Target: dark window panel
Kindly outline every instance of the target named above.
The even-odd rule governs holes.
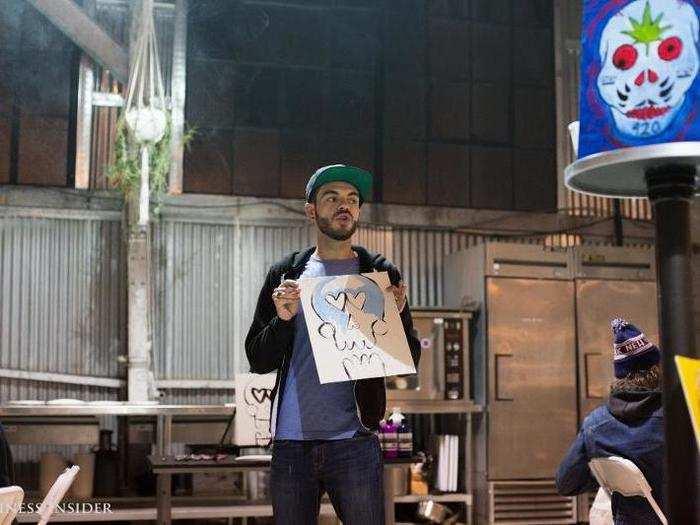
[[[375,8],[378,4],[377,0],[337,0],[337,4],[344,7],[367,8]],[[328,0],[322,0],[324,3]]]
[[[470,16],[469,9],[469,0],[428,0],[426,4],[428,12],[431,16],[435,16],[451,18],[467,18]]]
[[[270,15],[268,6],[252,5],[241,2],[222,2],[218,0],[198,0],[188,4],[188,45],[190,58],[206,58],[245,61],[268,61],[272,59],[272,33],[269,29],[270,25]]]
[[[512,153],[509,148],[498,148],[472,147],[471,152],[471,203],[473,208],[502,209],[512,209],[513,205],[512,193],[513,189],[512,175],[511,171],[512,163],[511,159]]]
[[[268,30],[271,34],[271,49],[273,56],[283,63],[292,65],[323,66],[328,65],[330,52],[330,28],[327,18],[329,12],[325,10],[299,9],[280,7],[268,8],[270,23]]]
[[[278,110],[280,70],[275,68],[269,68],[241,66],[236,69],[235,80],[235,120],[237,125],[246,126],[271,127],[278,127]]]
[[[425,205],[426,201],[426,176],[425,171],[426,165],[425,144],[421,142],[413,142],[385,141],[384,148],[383,178],[382,182],[383,194],[383,201],[389,203]]]
[[[520,88],[515,90],[514,110],[515,124],[515,144],[521,147],[553,147],[555,143],[554,116],[555,110],[555,98],[553,90],[530,88]]]
[[[513,0],[472,0],[472,16],[475,20],[480,21],[501,24],[508,24],[510,21],[511,4],[514,3]],[[516,0],[516,3],[521,0]]]
[[[303,198],[305,194],[305,188],[309,178],[322,164],[319,147],[318,138],[314,135],[305,135],[294,133],[283,133],[281,137],[281,198]]]
[[[327,105],[328,109],[325,126],[325,130],[335,135],[373,136],[373,129],[375,124],[374,91],[375,93],[374,79],[372,75],[342,71],[334,71],[331,75],[331,83]]]
[[[67,118],[70,106],[71,74],[71,57],[66,53],[55,53],[51,51],[44,53],[35,53],[23,48],[23,56],[21,60],[21,66],[16,68],[18,97],[23,113],[54,117]]]
[[[335,12],[331,19],[331,35],[332,45],[331,66],[370,70],[374,68],[379,47],[378,18],[379,13],[375,11],[356,11],[343,9]]]
[[[233,154],[234,167],[233,174],[233,194],[238,195],[245,195],[271,197],[279,197],[280,173],[279,131],[273,130],[254,130],[237,128],[235,132]]]
[[[422,78],[417,78],[410,76],[386,75],[384,83],[384,133],[386,137],[400,138],[421,139],[425,137],[426,121],[426,80]]]
[[[235,67],[233,61],[190,60],[188,64],[186,112],[188,124],[206,128],[234,128],[234,114],[238,101],[236,96]]]
[[[23,10],[30,7],[24,0],[4,0],[0,9],[0,51],[2,55],[7,56],[13,55],[18,50],[20,43],[20,32]]]
[[[374,173],[375,158],[374,155],[374,139],[371,137],[345,138],[337,138],[325,137],[321,140],[320,159],[320,165],[316,167],[334,164],[343,164],[355,166]]]
[[[233,189],[232,184],[232,166],[233,132],[207,129],[198,129],[195,139],[185,151],[184,162],[184,192],[231,195]]]
[[[556,167],[555,158],[553,150],[521,150],[515,149],[514,155],[515,205],[516,209],[529,210],[552,211],[556,209],[557,188]]]
[[[429,23],[429,42],[431,75],[453,80],[461,80],[468,78],[469,46],[469,26],[468,22],[440,19],[432,19]]]
[[[11,133],[11,119],[8,117],[0,117],[0,184],[5,184],[9,183],[10,179]]]
[[[283,83],[283,102],[281,108],[281,122],[283,126],[290,127],[310,129],[318,128],[323,122],[325,97],[323,93],[327,91],[327,75],[318,71],[313,71],[297,69],[287,69],[282,73]]]
[[[0,115],[7,115],[11,114],[14,102],[15,82],[14,75],[15,67],[14,62],[5,58],[0,55]]]
[[[467,146],[448,144],[431,144],[428,151],[427,188],[429,205],[444,206],[454,206],[465,207],[469,206],[469,151]]]
[[[67,186],[67,145],[68,123],[67,119],[39,117],[28,115],[23,115],[20,120],[18,166],[18,183],[23,184],[34,184],[52,186]]]
[[[426,62],[425,49],[426,43],[424,10],[420,1],[404,1],[399,2],[388,2],[383,15],[384,31],[384,66],[387,71],[400,71],[404,73],[421,76],[425,75]]]
[[[514,75],[513,82],[548,86],[553,84],[553,57],[554,49],[551,30],[545,29],[515,28],[514,63]]]
[[[28,6],[22,11],[21,30],[22,34],[21,43],[21,49],[35,53],[39,51],[45,51],[57,55],[65,53],[70,53],[73,47],[72,43],[58,28],[45,17],[36,10]],[[3,0],[3,10],[5,1]]]
[[[422,13],[424,10],[426,0],[390,0],[384,2],[384,8],[387,12],[396,13]]]
[[[478,81],[508,81],[510,77],[511,61],[511,44],[510,40],[511,32],[510,27],[482,24],[473,24],[472,29],[472,48],[473,78]]]
[[[468,139],[469,105],[469,83],[451,83],[434,81],[431,92],[431,124],[433,137],[445,140],[464,140]]]
[[[510,142],[511,133],[509,119],[510,91],[508,86],[503,84],[480,84],[474,83],[472,87],[471,130],[474,138],[481,141]]]
[[[327,6],[329,2],[326,0],[285,0],[285,4],[289,6],[302,6],[306,7],[323,6]],[[279,4],[279,0],[258,0],[260,3]]]
[[[530,26],[551,27],[553,19],[553,2],[550,0],[519,0],[513,3],[513,20],[514,24],[523,26],[524,25]]]

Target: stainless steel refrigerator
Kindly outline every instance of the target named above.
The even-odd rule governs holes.
[[[624,317],[644,332],[650,340],[658,344],[659,338],[654,259],[652,250],[646,249],[607,247],[578,247],[573,250],[577,317],[578,411],[580,423],[595,408],[605,402],[613,376],[613,358],[610,319],[616,317]],[[580,522],[588,521],[588,511],[596,493],[581,495],[578,506]]]
[[[475,401],[487,407],[476,427],[476,514],[479,523],[576,523],[581,513],[578,509],[583,500],[557,496],[553,481],[555,469],[578,431],[578,424],[584,412],[602,402],[609,381],[612,364],[609,316],[626,315],[646,328],[652,338],[655,334],[655,296],[652,282],[637,282],[653,274],[647,250],[584,248],[572,250],[549,250],[540,246],[505,243],[489,243],[447,256],[445,262],[444,294],[446,306],[455,307],[475,300],[482,307],[474,324],[472,366]]]

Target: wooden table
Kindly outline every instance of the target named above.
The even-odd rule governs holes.
[[[269,470],[271,461],[263,460],[237,460],[233,458],[226,458],[218,461],[210,460],[176,460],[174,456],[165,456],[153,455],[148,457],[149,464],[158,481],[156,497],[157,521],[158,525],[169,525],[171,521],[171,474],[190,473],[239,472]],[[384,459],[384,493],[386,525],[391,525],[395,524],[393,493],[394,495],[394,478],[391,474],[391,468],[404,468],[411,464],[423,461],[418,457],[408,458]]]

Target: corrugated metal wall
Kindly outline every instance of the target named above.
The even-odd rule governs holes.
[[[119,214],[82,211],[79,218],[65,218],[63,210],[43,210],[41,214],[58,217],[38,217],[32,212],[10,212],[0,210],[0,368],[117,378],[125,376],[117,361],[118,354],[125,354],[125,273]],[[203,221],[166,216],[154,225],[152,248],[154,295],[151,306],[154,336],[154,368],[157,379],[232,380],[236,371],[248,371],[243,344],[263,280],[270,265],[290,252],[313,244],[313,230],[302,221],[242,223],[229,219]],[[418,228],[396,228],[366,225],[358,230],[354,242],[384,254],[400,268],[409,287],[409,298],[413,306],[439,306],[442,301],[442,262],[444,255],[483,242],[485,237],[464,232]],[[88,401],[119,398],[119,389],[4,378],[0,377],[0,403],[16,399],[37,399],[76,398]],[[234,401],[233,389],[164,389],[162,402],[180,404],[221,404]],[[34,480],[37,460],[43,452],[59,452],[70,458],[80,447],[24,446],[14,448],[22,479]],[[542,238],[501,239],[513,242],[542,243]],[[114,418],[103,418],[102,428],[115,428]]]
[[[61,219],[3,216],[0,222],[0,368],[108,377],[116,377],[124,322],[122,295],[123,258],[121,249],[119,221],[106,220],[96,215],[87,219]]]
[[[119,220],[103,218],[98,213],[83,219],[4,217],[0,229],[0,368],[118,378],[124,372],[118,369],[117,356],[125,352],[124,267]],[[151,308],[154,334],[154,368],[157,379],[226,380],[248,368],[243,345],[264,276],[270,265],[292,251],[313,244],[313,232],[303,221],[240,223],[230,219],[202,221],[166,216],[154,226],[152,249],[154,292]],[[444,255],[484,241],[484,236],[446,230],[365,226],[359,229],[354,242],[382,252],[399,266],[408,285],[412,306],[439,306],[442,301],[442,263]],[[21,390],[19,382],[0,380],[0,401],[31,396],[45,399],[78,395],[72,386],[36,383],[28,390]],[[228,398],[213,390],[170,393],[169,399],[191,402],[213,401]],[[98,389],[104,399],[116,397],[116,390]],[[520,237],[516,242],[541,243],[543,239]]]
[[[270,265],[291,251],[310,243],[309,229],[305,225],[270,226],[231,224],[206,224],[165,220],[155,230],[152,258],[153,262],[155,299],[152,304],[154,324],[154,347],[156,376],[160,379],[230,379],[234,373],[245,369],[243,339],[253,312],[259,288]]]
[[[0,306],[0,368],[117,378],[117,356],[124,351],[123,259],[119,220],[38,219],[26,217],[5,218],[0,229],[0,283],[3,291]],[[313,244],[312,230],[301,221],[283,224],[200,223],[166,218],[155,226],[152,247],[154,294],[152,304],[155,369],[158,379],[230,379],[236,371],[247,370],[243,343],[265,273],[270,265],[292,251]],[[442,259],[445,254],[482,242],[481,236],[440,230],[364,227],[359,230],[355,242],[385,254],[400,267],[408,286],[412,305],[435,306],[442,302]]]
[[[302,221],[282,224],[215,224],[177,221],[167,219],[156,226],[152,250],[155,296],[152,306],[154,325],[154,352],[156,376],[160,379],[231,379],[234,373],[248,370],[243,343],[254,311],[261,285],[270,266],[291,252],[309,246],[314,242],[312,230]],[[391,257],[393,252],[392,229],[379,227],[365,227],[358,230],[355,242]]]

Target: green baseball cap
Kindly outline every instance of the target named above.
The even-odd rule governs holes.
[[[332,182],[346,182],[354,186],[358,191],[361,202],[366,201],[371,196],[372,182],[372,175],[367,171],[356,167],[348,166],[341,164],[320,167],[310,178],[306,186],[305,196],[307,202],[311,202],[317,189],[324,184]]]

